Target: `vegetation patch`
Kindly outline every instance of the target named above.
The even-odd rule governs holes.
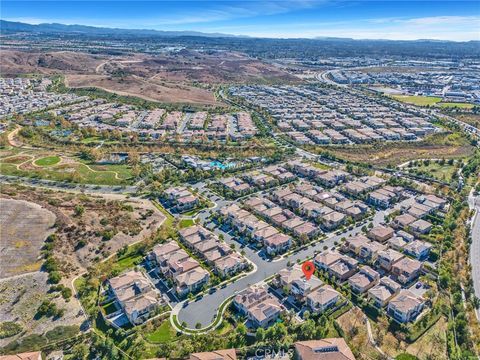
[[[193,226],[195,223],[193,219],[181,219],[179,223],[179,227],[180,229],[188,227]]]
[[[172,327],[169,320],[165,320],[158,328],[153,331],[146,334],[145,337],[149,342],[156,343],[166,343],[170,341],[175,337],[176,333],[176,332]]]
[[[20,333],[23,329],[21,325],[17,323],[9,321],[5,321],[7,322],[1,322],[0,325],[0,339],[11,337]]]
[[[441,101],[442,99],[441,97],[425,96],[421,96],[399,95],[392,95],[393,98],[399,101],[419,106],[428,106],[433,105]]]
[[[45,167],[52,166],[59,163],[61,159],[59,156],[48,156],[36,160],[35,159],[34,164],[38,166]]]

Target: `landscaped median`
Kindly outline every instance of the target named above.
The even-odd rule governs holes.
[[[211,324],[203,328],[197,329],[191,329],[184,326],[179,322],[176,314],[172,313],[170,317],[170,321],[173,327],[179,332],[189,335],[202,334],[208,332],[217,328],[221,324],[223,319],[223,315],[225,310],[231,302],[235,295],[233,295],[228,298],[222,302],[217,311],[215,319]]]

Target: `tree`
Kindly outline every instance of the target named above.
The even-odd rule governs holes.
[[[257,329],[255,336],[257,341],[260,342],[264,341],[265,337],[265,330],[261,327]]]
[[[59,272],[57,271],[51,271],[48,277],[48,281],[51,283],[56,284],[60,282],[61,278],[61,276]]]
[[[72,359],[77,360],[82,360],[86,359],[89,354],[89,351],[87,345],[83,343],[81,343],[76,345],[75,345],[72,350]]]

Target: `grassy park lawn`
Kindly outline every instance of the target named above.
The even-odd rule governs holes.
[[[61,160],[59,156],[48,156],[35,160],[34,163],[35,165],[45,167],[51,166],[56,164],[60,162],[60,160]]]
[[[419,166],[416,166],[411,168],[407,167],[406,169],[414,169],[419,170],[423,173],[439,180],[447,181],[447,182],[452,180],[452,176],[457,170],[456,166],[447,164],[441,165],[433,161],[429,163],[431,164],[426,165],[421,162]]]
[[[152,343],[166,343],[170,341],[176,336],[176,332],[172,327],[169,320],[167,319],[156,329],[154,331],[150,332],[145,335],[146,340]]]
[[[397,100],[403,102],[415,105],[420,106],[434,105],[442,100],[440,97],[426,96],[421,96],[399,95],[393,95],[392,97]]]
[[[29,162],[22,165],[17,169],[16,163],[10,163],[7,158],[5,161],[0,160],[0,174],[24,177],[38,178],[56,181],[68,181],[74,183],[87,184],[110,185],[114,186],[119,185],[126,185],[131,177],[130,169],[125,165],[105,165],[100,168],[90,167],[82,163],[68,163],[56,165],[61,159],[57,156],[47,156],[34,161],[35,166]]]

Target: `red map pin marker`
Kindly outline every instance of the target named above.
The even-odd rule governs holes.
[[[309,280],[311,277],[315,270],[315,268],[314,264],[310,261],[305,261],[302,266],[302,270],[307,280]]]

